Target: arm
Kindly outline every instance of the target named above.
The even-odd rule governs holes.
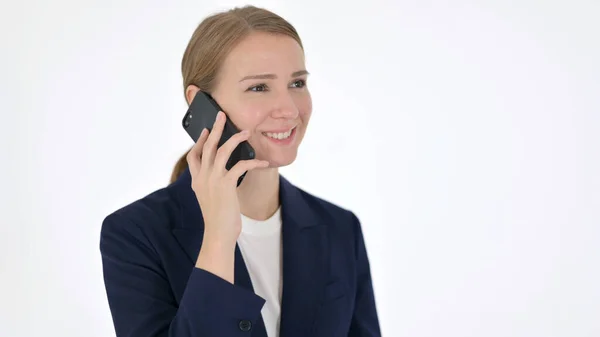
[[[118,215],[111,215],[104,220],[101,233],[100,248],[102,257],[105,287],[117,337],[230,337],[245,336],[249,333],[242,331],[239,327],[240,320],[245,319],[254,322],[260,317],[260,311],[265,301],[256,295],[200,268],[193,268],[179,306],[173,294],[167,277],[161,266],[160,260],[141,229],[133,222]]]
[[[373,288],[369,261],[360,222],[356,216],[352,213],[352,218],[354,223],[355,237],[355,242],[357,289],[355,300],[355,306],[349,333],[347,337],[380,337],[381,335]]]

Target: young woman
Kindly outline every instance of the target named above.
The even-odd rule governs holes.
[[[100,247],[102,255],[105,286],[117,336],[140,337],[219,337],[240,336],[267,337],[348,336],[363,337],[380,336],[380,332],[367,254],[359,221],[353,213],[300,190],[278,173],[278,168],[292,163],[305,133],[312,111],[302,43],[295,29],[281,17],[267,10],[247,6],[216,14],[205,19],[196,29],[183,56],[182,67],[185,96],[189,104],[200,89],[210,94],[228,114],[221,112],[210,132],[205,130],[192,149],[177,163],[171,184],[107,216],[102,225]],[[225,164],[233,149],[242,141],[248,141],[256,151],[256,159],[240,162],[229,171],[225,169]],[[226,117],[242,130],[221,147],[216,148]],[[237,178],[247,170],[247,175],[240,186],[236,187]]]

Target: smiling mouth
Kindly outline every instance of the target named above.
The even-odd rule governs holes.
[[[264,132],[262,134],[267,137],[278,140],[284,140],[289,138],[292,134],[296,127],[293,128],[285,132],[280,133],[276,133]]]

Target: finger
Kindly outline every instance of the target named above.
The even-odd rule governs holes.
[[[254,159],[249,160],[241,160],[228,171],[225,178],[235,181],[243,174],[248,171],[259,168],[265,168],[269,166],[269,162],[261,160]]]
[[[199,171],[201,162],[201,158],[204,144],[208,136],[208,131],[205,127],[201,133],[197,141],[186,156],[186,159],[192,175],[193,176]]]
[[[208,167],[212,167],[214,163],[214,159],[216,155],[218,144],[221,138],[225,123],[226,118],[225,114],[221,110],[218,113],[212,129],[209,134],[208,138],[205,143],[203,148],[202,159],[202,164]]]
[[[214,167],[219,169],[224,173],[226,170],[226,165],[233,152],[240,143],[247,140],[249,137],[250,133],[247,129],[234,135],[227,140],[222,146],[218,148],[214,163]]]

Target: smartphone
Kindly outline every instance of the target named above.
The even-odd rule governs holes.
[[[222,110],[215,100],[206,92],[198,91],[190,105],[182,121],[183,127],[194,142],[196,143],[203,129],[205,128],[211,131],[216,119],[218,112]],[[231,155],[226,164],[226,169],[229,170],[241,160],[249,160],[255,158],[255,152],[248,142],[244,141],[238,145]],[[226,118],[226,122],[219,142],[218,147],[222,146],[228,139],[241,131],[231,122],[230,118]],[[237,182],[237,187],[241,184],[247,172],[245,172],[239,178]]]

